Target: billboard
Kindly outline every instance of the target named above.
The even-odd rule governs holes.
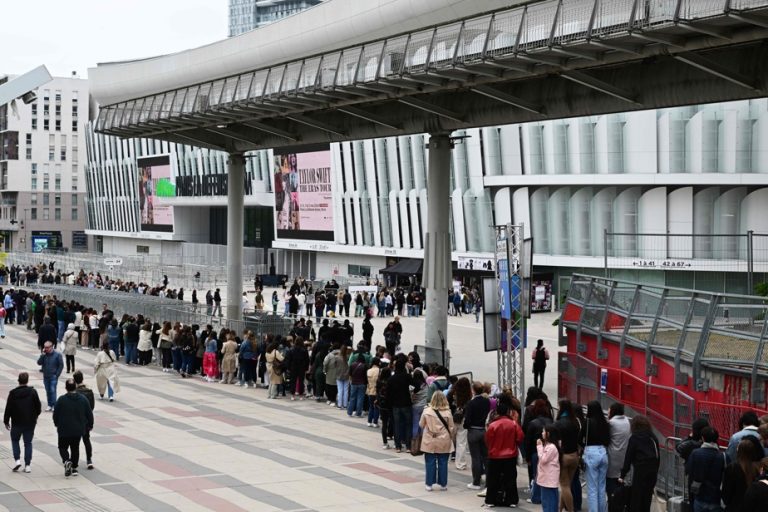
[[[275,218],[277,238],[334,241],[332,181],[330,145],[325,144],[278,149],[274,150],[274,174]]]
[[[175,186],[173,178],[171,155],[158,155],[149,157],[137,157],[139,202],[141,230],[148,231],[172,233],[174,228],[174,213],[173,206],[158,205],[157,197],[175,197]]]

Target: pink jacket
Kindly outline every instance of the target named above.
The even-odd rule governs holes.
[[[552,442],[545,445],[541,444],[537,444],[538,460],[536,482],[540,487],[554,488],[558,488],[560,472],[559,456],[557,448]]]

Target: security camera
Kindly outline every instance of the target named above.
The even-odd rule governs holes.
[[[34,91],[29,91],[21,96],[21,99],[24,103],[28,105],[36,101],[37,97]]]

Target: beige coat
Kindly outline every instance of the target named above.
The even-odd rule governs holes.
[[[423,430],[421,446],[422,451],[428,453],[450,453],[452,450],[452,439],[455,428],[450,409],[440,410],[440,413],[448,426],[447,430],[432,408],[428,406],[424,410],[420,419],[419,424]]]
[[[371,396],[377,394],[376,386],[380,372],[380,368],[375,366],[368,369],[367,374],[367,382],[366,395]]]
[[[221,364],[221,369],[222,373],[233,373],[236,371],[237,363],[237,343],[233,340],[227,340],[222,346],[221,352],[223,356]]]
[[[269,373],[270,380],[270,384],[283,384],[283,374],[282,371],[279,375],[272,371],[273,360],[277,359],[280,363],[284,360],[284,356],[282,354],[279,350],[276,349],[271,352],[267,353],[266,356],[267,369]]]
[[[107,382],[109,381],[115,393],[120,391],[119,381],[114,362],[116,358],[114,353],[111,349],[108,354],[101,349],[96,356],[94,364],[94,369],[98,391],[102,397],[107,391]]]

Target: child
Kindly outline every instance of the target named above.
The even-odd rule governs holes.
[[[559,506],[559,489],[560,467],[561,457],[559,443],[560,439],[558,429],[553,423],[544,427],[541,439],[537,441],[538,464],[537,468],[536,483],[541,489],[541,502],[543,512],[558,512]]]

